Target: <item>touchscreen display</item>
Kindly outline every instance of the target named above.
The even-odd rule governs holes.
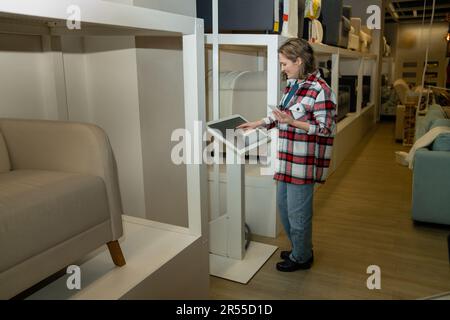
[[[235,150],[240,153],[248,151],[251,149],[253,149],[259,145],[268,141],[267,136],[264,132],[258,129],[246,130],[240,129],[236,129],[238,126],[247,122],[243,117],[238,115],[228,119],[221,120],[212,123],[208,123],[207,125],[214,135],[229,146],[231,146]],[[227,130],[230,130],[228,136],[227,134]]]
[[[207,125],[212,129],[214,129],[219,130],[224,138],[226,137],[226,130],[229,129],[236,129],[236,127],[246,122],[243,118],[239,117],[229,119],[212,124]]]

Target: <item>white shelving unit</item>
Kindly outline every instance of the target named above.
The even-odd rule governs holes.
[[[247,194],[246,187],[243,183],[245,168],[236,169],[234,165],[227,165],[227,181],[233,179],[233,169],[242,172],[242,177],[235,181],[237,185],[227,185],[226,189],[222,184],[224,174],[220,172],[219,165],[213,165],[213,169],[210,173],[211,212],[210,231],[210,256],[211,274],[242,283],[247,283],[251,278],[274,252],[276,247],[255,242],[251,242],[247,250],[244,249],[245,238],[243,218],[249,215],[242,216],[242,210],[246,211],[245,204],[235,202],[239,199],[245,203],[247,197],[241,198],[242,194]],[[280,77],[277,50],[283,38],[261,35],[243,35],[207,34],[205,44],[213,46],[213,119],[219,119],[219,46],[225,46],[229,48],[249,48],[249,50],[264,50],[268,52],[267,98],[268,104],[277,104],[280,98]],[[227,214],[220,216],[220,204],[221,192],[227,189]],[[267,217],[277,219],[274,215]],[[276,221],[271,222],[276,226]],[[271,111],[267,106],[267,112]]]
[[[322,44],[311,44],[318,59],[325,58],[332,60],[332,90],[338,95],[340,68],[341,64],[351,64],[351,72],[358,76],[357,109],[355,113],[350,113],[338,123],[331,170],[331,174],[376,121],[376,107],[374,99],[377,54],[363,53]],[[276,237],[282,229],[277,216],[277,210],[275,201],[276,185],[271,175],[262,176],[258,166],[248,166],[246,173],[246,181],[245,191],[247,195],[246,210],[246,219],[252,231],[257,234],[270,237]],[[206,34],[206,44],[219,46],[228,50],[266,52],[267,82],[267,104],[278,104],[281,97],[280,78],[280,70],[277,49],[287,38],[277,35],[243,34]],[[226,185],[226,179],[224,173],[219,174],[219,168],[214,168],[210,173],[210,179],[212,210],[219,210],[219,198],[224,196],[216,194],[218,189],[220,194]],[[214,106],[214,114],[219,115],[219,90],[218,81],[219,60],[218,55],[213,58],[213,77],[215,84],[213,88]],[[362,86],[364,73],[372,75],[371,88],[371,101],[366,107],[362,108],[363,95]],[[277,134],[272,129],[272,139]],[[267,114],[271,110],[267,108]]]
[[[365,67],[366,62],[372,63],[370,75],[374,76],[376,71],[374,62],[377,58],[376,54],[358,52],[343,48],[330,46],[325,44],[312,44],[315,53],[318,58],[325,56],[331,57],[332,63],[331,88],[338,96],[339,88],[338,79],[343,70],[341,70],[341,64],[343,61],[352,63],[354,66],[350,72],[356,74],[358,77],[358,84],[362,84]],[[356,112],[350,114],[346,117],[350,119],[343,119],[344,124],[348,124],[352,122],[360,116],[363,110],[362,105],[362,98],[363,96],[362,85],[358,85],[357,92]],[[364,110],[365,111],[374,106],[373,100],[374,100],[372,95],[369,104]],[[346,127],[345,125],[338,125],[338,133]],[[372,79],[371,84],[372,88],[371,93],[373,93],[374,82]]]
[[[206,34],[206,45],[213,45],[213,112],[214,118],[218,118],[219,112],[219,63],[218,52],[214,53],[214,46],[230,49],[246,50],[259,52],[263,51],[267,52],[267,104],[277,105],[281,98],[280,77],[280,71],[277,51],[282,42],[286,40],[283,36],[271,35],[243,34],[238,35],[231,34]],[[254,233],[271,237],[275,237],[280,231],[280,225],[275,214],[262,211],[256,212],[253,207],[247,204],[252,203],[256,200],[250,195],[254,194],[258,197],[263,197],[269,202],[269,207],[273,208],[275,204],[273,197],[270,198],[276,185],[268,180],[270,176],[261,177],[258,169],[249,170],[247,165],[246,172],[244,191],[246,195],[246,221]],[[226,180],[224,172],[220,172],[219,166],[215,165],[210,172],[211,215],[214,219],[220,216],[220,201],[226,188]],[[272,139],[276,138],[276,132],[271,131]],[[265,198],[263,193],[264,191],[268,191]],[[263,191],[255,194],[255,190]],[[267,106],[267,114],[270,110]],[[249,183],[252,185],[249,190]],[[262,189],[258,188],[262,185]]]
[[[128,264],[121,268],[115,268],[105,252],[106,247],[98,250],[89,260],[80,262],[82,275],[87,275],[86,288],[76,292],[65,289],[65,280],[50,285],[35,294],[33,298],[80,298],[103,299],[136,298],[157,298],[161,299],[174,298],[206,298],[208,287],[208,242],[206,237],[208,233],[207,208],[207,176],[205,164],[186,165],[187,187],[187,204],[188,227],[181,227],[133,217],[123,216],[124,236],[120,241]],[[195,124],[200,120],[205,131],[204,43],[203,20],[195,18],[161,11],[97,0],[1,0],[0,5],[0,32],[5,33],[43,36],[44,45],[48,36],[86,36],[109,35],[182,36],[183,50],[184,106],[185,128],[191,132],[196,132]],[[71,88],[62,83],[64,76],[58,76],[58,72],[53,72],[55,87],[46,87],[55,98],[53,108],[58,109],[70,93]],[[78,6],[81,14],[81,30],[69,30],[66,26],[66,21],[69,17],[68,8],[73,5]],[[194,157],[202,158],[202,151],[205,146],[201,134],[192,141],[202,147],[194,150]],[[133,168],[139,175],[144,173],[139,168]],[[178,288],[190,287],[189,293]],[[181,265],[183,270],[183,276],[179,277]],[[55,67],[50,63],[45,67]],[[140,141],[135,144],[141,146]]]

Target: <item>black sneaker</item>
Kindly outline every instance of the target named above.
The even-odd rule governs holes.
[[[307,261],[303,263],[298,263],[294,261],[293,261],[289,258],[281,262],[278,262],[276,265],[277,270],[283,272],[290,272],[298,270],[305,270],[310,269],[313,263],[314,259],[313,254],[310,259]]]
[[[290,255],[292,251],[281,251],[280,256],[281,259],[285,260],[289,259]],[[313,255],[313,250],[312,252],[312,257]]]
[[[281,251],[280,256],[281,259],[285,260],[289,259],[289,257],[292,251]]]

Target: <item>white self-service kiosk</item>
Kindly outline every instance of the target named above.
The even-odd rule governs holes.
[[[245,227],[245,156],[257,148],[268,143],[270,139],[266,132],[260,129],[246,130],[236,129],[240,125],[248,121],[240,115],[233,115],[218,120],[207,122],[208,132],[224,146],[227,183],[226,188],[226,213],[210,221],[210,274],[247,284],[251,278],[275,251],[278,247],[251,241],[246,249]]]

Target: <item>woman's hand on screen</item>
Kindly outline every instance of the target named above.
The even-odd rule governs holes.
[[[262,121],[255,121],[253,122],[249,122],[242,124],[237,127],[237,129],[249,130],[257,128],[257,127],[262,125],[261,122]]]

